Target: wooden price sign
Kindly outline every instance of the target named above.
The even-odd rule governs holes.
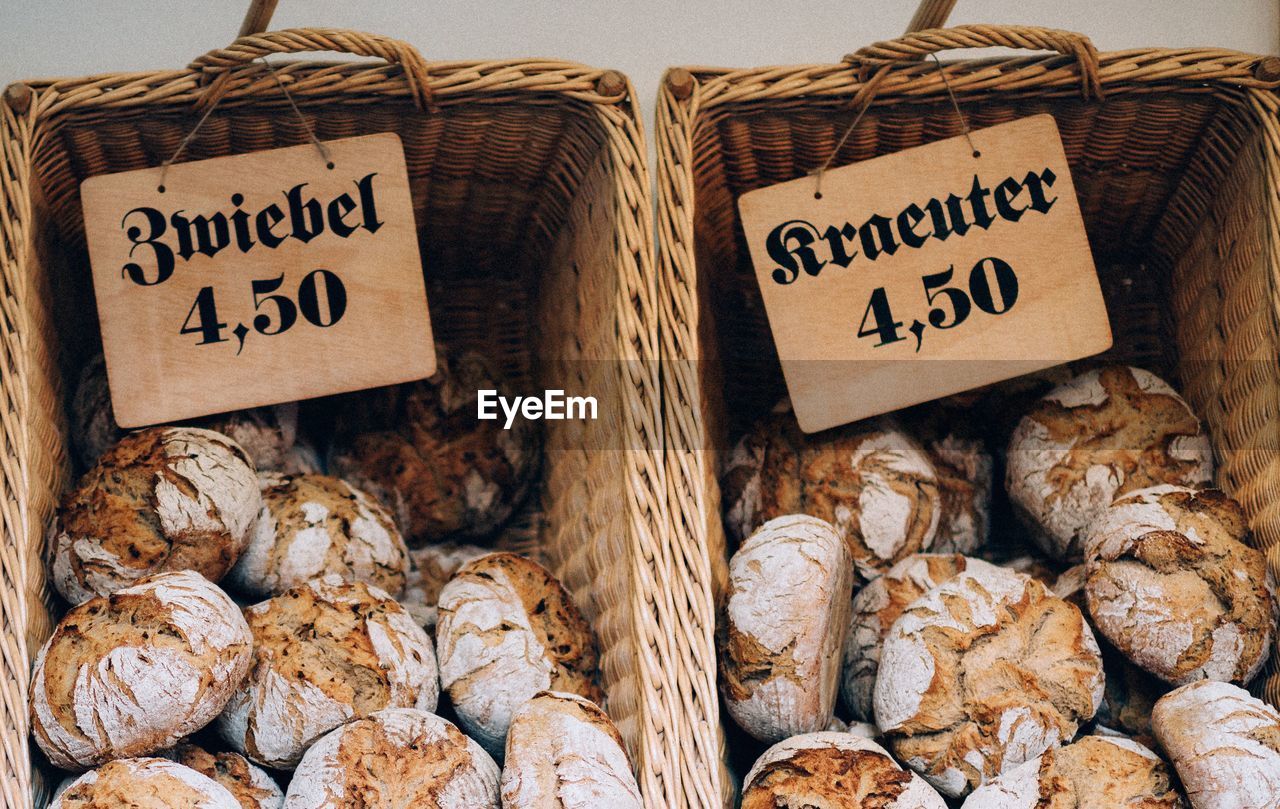
[[[1041,114],[825,172],[819,194],[812,176],[746,193],[738,201],[744,229],[795,414],[803,431],[814,432],[1095,354],[1111,346],[1111,333],[1071,176],[1054,119]]]
[[[403,148],[397,135],[387,133],[326,142],[323,153],[312,144],[174,165],[164,173],[151,169],[91,177],[81,185],[87,239],[115,417],[121,426],[133,427],[419,379],[433,374],[436,361]]]

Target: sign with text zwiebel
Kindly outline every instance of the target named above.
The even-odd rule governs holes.
[[[326,142],[324,155],[312,144],[178,164],[163,173],[150,169],[92,177],[81,185],[87,238],[115,417],[121,426],[134,427],[420,379],[433,374],[436,361],[403,148],[397,135],[386,133]]]
[[[802,430],[811,433],[1102,352],[1111,345],[1111,331],[1063,147],[1052,116],[1039,115],[973,132],[966,136],[943,140],[825,172],[820,189],[812,176],[746,193],[738,201],[744,229],[793,407]]]

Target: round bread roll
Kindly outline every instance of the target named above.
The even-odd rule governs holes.
[[[284,804],[287,809],[455,809],[499,809],[499,769],[491,757],[451,723],[427,711],[400,708],[383,710],[335,729],[312,745],[294,773]]]
[[[912,438],[885,420],[864,422],[806,437],[789,411],[771,415],[762,421],[737,444],[729,459],[723,481],[727,528],[736,539],[744,540],[767,521],[783,515],[806,514],[831,522],[844,538],[859,575],[869,581],[909,554],[932,549],[942,512],[937,472],[926,451]]]
[[[502,421],[476,419],[478,389],[502,390],[484,359],[471,352],[451,356],[437,345],[438,370],[431,378],[418,382],[356,394],[349,414],[341,420],[330,463],[333,472],[383,501],[393,513],[405,537],[413,546],[448,539],[476,538],[491,534],[509,518],[529,489],[539,458],[538,435],[533,422],[519,417],[505,430]]]
[[[962,797],[976,786],[1073,738],[1080,724],[1094,716],[1102,696],[1104,680],[1098,645],[1077,607],[1050,594],[1039,582],[1003,568],[970,569],[931,590],[905,610],[884,640],[874,698],[876,720],[895,755],[950,798]]]
[[[262,503],[255,472],[241,447],[219,433],[191,428],[161,427],[131,433],[109,450],[63,499],[51,545],[51,580],[61,595],[74,605],[128,586],[142,578],[158,572],[191,569],[216,582],[233,566],[244,548]]]
[[[940,519],[931,550],[938,553],[970,554],[987,544],[990,533],[990,518],[994,462],[983,441],[948,433],[924,444],[937,471],[940,503]]]
[[[225,787],[199,772],[175,762],[160,758],[122,758],[85,773],[66,788],[50,805],[49,809],[241,809],[240,804]]]
[[[540,691],[552,690],[577,694],[599,703],[603,696],[598,684],[598,645],[594,633],[562,586],[546,569],[526,558],[508,553],[492,553],[464,565],[440,593],[436,633],[442,685],[447,691],[463,728],[493,755],[501,757],[514,711]]]
[[[879,666],[882,643],[895,621],[907,607],[934,587],[969,569],[990,569],[995,567],[988,563],[956,554],[915,554],[904,559],[861,589],[853,599],[845,644],[842,669],[841,696],[851,715],[857,719],[871,721],[874,717],[873,694]]]
[[[228,703],[217,724],[218,731],[233,748],[259,764],[279,768],[293,767],[316,738],[349,720],[389,707],[409,707],[434,711],[440,690],[432,641],[405,610],[381,589],[360,583],[348,583],[331,575],[302,584],[244,611],[254,642],[252,672]]]
[[[1201,678],[1246,684],[1260,671],[1269,651],[1276,618],[1275,586],[1262,553],[1244,544],[1249,534],[1243,511],[1237,503],[1218,490],[1198,491],[1168,485],[1135,491],[1116,500],[1094,526],[1088,542],[1086,595],[1094,624],[1107,640],[1137,665],[1175,686]]]
[[[239,754],[230,752],[211,753],[193,744],[185,743],[177,746],[172,752],[172,759],[212,779],[227,789],[236,800],[242,809],[280,809],[283,803],[284,795],[280,788],[268,774]]]
[[[621,736],[609,717],[597,705],[577,695],[554,692],[541,692],[518,709],[513,717],[507,738],[505,759],[501,777],[502,809],[641,809],[642,799]]]
[[[104,597],[95,598],[67,612],[36,658],[30,689],[32,735],[51,762],[65,769],[83,769],[117,758],[144,755],[172,746],[176,741],[208,724],[223,708],[250,666],[252,637],[239,608],[222,591],[197,574],[190,571],[159,574]]]
[[[727,614],[718,622],[720,681],[729,713],[744,730],[761,741],[776,742],[793,735],[824,730],[830,725],[839,685],[841,648],[849,621],[852,581],[847,546],[831,524],[812,516],[794,515],[771,519],[744,543],[730,560]]]
[[[1010,441],[1007,462],[1007,490],[1015,509],[1033,529],[1034,537],[1052,558],[1077,562],[1082,556],[1087,529],[1119,495],[1160,484],[1199,486],[1209,484],[1214,474],[1209,437],[1187,403],[1163,381],[1144,369],[1116,366],[1086,372],[1050,392],[1020,421]]]
[[[1076,742],[1037,757],[977,788],[963,804],[964,809],[1041,809],[1060,806],[1075,809],[1184,809],[1187,805],[1163,761],[1145,746],[1127,739],[1087,735]]]
[[[437,622],[437,605],[442,589],[462,566],[494,551],[480,546],[456,543],[440,543],[409,550],[410,567],[406,575],[406,582],[398,600],[425,628],[433,628]]]
[[[316,577],[334,573],[347,581],[361,581],[395,594],[404,586],[409,562],[407,549],[389,513],[376,500],[340,479],[321,475],[269,476],[261,477],[263,506],[247,548],[227,577],[225,583],[254,598],[269,597]]]
[[[1173,690],[1157,702],[1153,712],[1152,725],[1156,737],[1174,765],[1193,809],[1267,809],[1280,806],[1280,712],[1233,685],[1214,681],[1199,681]]]
[[[874,742],[856,735],[834,732],[815,732],[791,737],[772,746],[759,757],[745,779],[740,809],[776,809],[783,806],[801,809],[947,809],[939,794],[916,774],[900,767],[884,749]]]
[[[99,352],[81,368],[69,408],[71,440],[75,458],[82,470],[91,468],[105,452],[125,435],[125,431],[116,423],[112,406],[104,355]]]

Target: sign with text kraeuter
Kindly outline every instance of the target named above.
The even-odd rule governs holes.
[[[408,381],[432,375],[436,360],[403,148],[397,134],[386,133],[325,142],[325,154],[310,144],[173,165],[163,174],[154,168],[93,177],[81,184],[86,232],[115,418],[123,427],[134,427]]]
[[[1055,121],[1046,114],[974,131],[967,137],[951,138],[828,171],[819,186],[811,176],[746,193],[738,200],[744,230],[792,403],[801,428],[811,433],[1102,352],[1111,345],[1111,332],[1076,195]]]

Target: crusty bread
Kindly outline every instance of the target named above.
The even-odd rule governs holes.
[[[964,803],[964,809],[1044,809],[1051,806],[1069,809],[1185,809],[1187,804],[1177,789],[1175,780],[1162,760],[1144,745],[1126,739],[1096,736],[1086,736],[1071,744],[1045,753],[996,778],[975,790]]]
[[[211,753],[196,745],[184,742],[175,748],[168,757],[210,778],[226,788],[237,801],[242,809],[280,809],[283,803],[284,795],[281,789],[267,773],[237,753],[227,752]]]
[[[238,607],[219,589],[194,572],[160,573],[108,596],[95,598],[67,612],[36,658],[30,690],[32,736],[52,763],[66,769],[83,769],[117,758],[145,755],[167,748],[216,717],[249,670],[252,636]]]
[[[1087,528],[1118,495],[1159,484],[1207,485],[1213,477],[1213,459],[1207,434],[1187,403],[1164,382],[1146,370],[1118,366],[1089,371],[1054,389],[1039,401],[1019,423],[1011,439],[1007,459],[1007,489],[1012,502],[1046,552],[1057,560],[1080,560]]]
[[[1272,809],[1280,806],[1280,711],[1251,696],[1247,691],[1231,684],[1213,681],[1199,681],[1179,688],[1160,698],[1153,711],[1152,726],[1156,737],[1175,767],[1193,809]]]
[[[805,514],[829,521],[844,538],[860,575],[868,581],[908,555],[932,549],[942,512],[936,470],[926,450],[889,420],[871,420],[813,435],[803,435],[790,411],[773,413],[761,421],[736,446],[728,460],[723,478],[726,526],[734,537],[743,541],[768,520],[784,515]]]
[[[99,768],[85,773],[65,788],[50,805],[48,809],[241,809],[240,805],[226,788],[199,772],[170,760],[159,758],[124,758],[108,762]]]
[[[408,564],[408,550],[390,514],[375,499],[339,479],[322,475],[262,476],[262,509],[245,551],[224,583],[255,599],[273,596],[313,578],[335,573],[344,580],[365,582],[395,594],[404,586]]]
[[[494,756],[502,756],[511,717],[522,704],[540,691],[550,690],[574,693],[600,703],[603,697],[598,685],[598,644],[595,635],[562,586],[547,570],[527,558],[508,553],[492,553],[464,565],[441,592],[436,636],[442,684],[447,691],[463,728]]]
[[[432,641],[410,615],[384,591],[362,583],[348,583],[332,575],[297,586],[244,611],[254,640],[253,669],[218,719],[217,728],[228,744],[257,763],[276,768],[293,767],[314,739],[343,723],[391,706],[435,710],[439,687]]]
[[[243,449],[220,433],[190,428],[153,428],[129,434],[105,454],[62,500],[56,528],[50,542],[51,582],[72,605],[127,586],[145,576],[164,571],[191,569],[216,582],[230,569],[243,551],[261,506],[257,477]]]
[[[1245,544],[1249,530],[1241,507],[1222,492],[1163,485],[1132,492],[1117,499],[1093,526],[1087,546],[1087,580],[1085,590],[1094,623],[1108,641],[1140,667],[1175,685],[1205,678],[1246,684],[1257,674],[1268,655],[1276,621],[1275,587],[1263,554]]]
[[[741,809],[947,809],[939,794],[916,774],[899,766],[884,749],[874,742],[856,735],[834,732],[818,732],[789,737],[766,750],[754,764],[744,782]]]
[[[284,804],[286,809],[488,809],[499,809],[499,769],[490,756],[449,722],[427,711],[401,708],[383,710],[333,730],[311,746],[294,773]]]
[[[831,524],[814,517],[797,515],[778,517],[767,522],[744,543],[730,560],[728,598],[724,615],[718,623],[720,682],[729,713],[743,729],[761,741],[775,742],[792,735],[825,730],[831,722],[839,684],[841,652],[849,618],[852,579],[847,546]]]
[[[437,622],[437,605],[442,589],[462,566],[494,551],[479,546],[459,543],[446,542],[435,544],[429,544],[409,551],[410,566],[406,574],[406,582],[398,598],[401,604],[426,628],[434,628]]]
[[[605,712],[593,703],[577,695],[557,692],[541,692],[518,709],[513,717],[507,738],[501,785],[502,809],[640,809],[643,801],[619,732]]]
[[[931,590],[904,611],[885,638],[874,696],[876,719],[895,755],[949,797],[961,797],[981,783],[1073,738],[1080,724],[1093,716],[1103,695],[1103,672],[1097,643],[1077,607],[1052,595],[1041,583],[1004,568],[986,567],[965,572]]]

